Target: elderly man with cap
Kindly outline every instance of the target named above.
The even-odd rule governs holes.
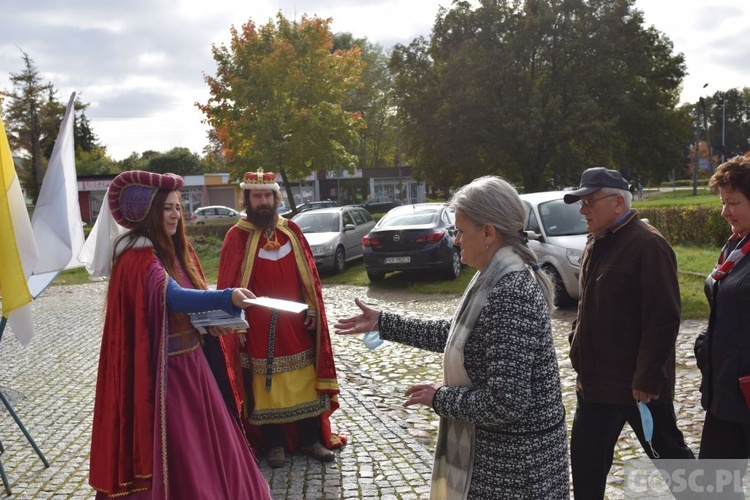
[[[694,458],[677,426],[673,404],[675,377],[675,344],[680,322],[680,300],[674,252],[662,235],[653,227],[639,219],[637,211],[630,207],[632,196],[628,190],[628,183],[617,171],[601,168],[589,168],[582,174],[580,188],[565,195],[565,203],[578,203],[589,233],[581,264],[580,287],[581,291],[578,312],[570,337],[570,358],[577,373],[576,389],[577,403],[571,438],[571,461],[575,499],[604,499],[607,476],[612,463],[615,444],[626,421],[631,425],[649,458]],[[646,440],[637,402],[645,403],[653,419],[653,437],[650,443]]]
[[[323,462],[333,461],[335,457],[331,449],[344,445],[345,437],[331,433],[329,417],[338,407],[338,386],[319,278],[312,252],[301,231],[295,223],[279,216],[276,210],[282,200],[274,172],[247,172],[241,184],[247,216],[228,231],[221,250],[217,288],[245,286],[258,296],[307,303],[307,310],[300,313],[286,312],[260,307],[248,307],[246,311],[250,330],[221,338],[228,366],[232,367],[230,377],[239,410],[246,420],[249,439],[254,448],[268,450],[268,462],[271,467],[282,467],[285,462],[285,451],[299,451]]]
[[[177,175],[128,170],[116,176],[108,188],[107,199],[80,257],[93,276],[110,276],[95,396],[90,463],[90,485],[97,491],[96,498],[175,498],[270,499],[270,492],[239,425],[225,405],[201,347],[201,337],[186,313],[220,309],[239,317],[245,299],[255,297],[247,289],[208,290],[198,259],[185,235],[180,194],[183,179]],[[230,334],[228,329],[214,327],[210,334]]]

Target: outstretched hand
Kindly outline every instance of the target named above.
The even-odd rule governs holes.
[[[362,310],[361,314],[349,318],[339,319],[334,325],[334,330],[336,334],[343,335],[348,335],[367,332],[378,329],[378,322],[380,311],[369,307],[362,302],[359,298],[355,298],[355,304]]]
[[[257,297],[249,290],[245,288],[235,288],[232,293],[232,302],[234,306],[243,309],[248,305],[242,302],[246,299],[253,299]]]
[[[412,386],[406,390],[405,395],[409,397],[407,401],[403,403],[404,408],[412,405],[419,404],[432,408],[435,394],[438,388],[441,387],[441,384],[422,382]]]

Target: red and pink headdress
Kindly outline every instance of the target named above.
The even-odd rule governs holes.
[[[149,211],[155,195],[158,190],[166,190],[170,191],[177,190],[183,185],[184,181],[182,177],[171,173],[161,174],[145,171],[133,170],[120,173],[111,183],[108,190],[108,203],[113,218],[120,225],[126,228],[131,229],[144,220]]]

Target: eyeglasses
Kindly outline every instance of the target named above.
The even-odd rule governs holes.
[[[592,199],[584,200],[582,199],[577,202],[579,206],[579,207],[583,208],[584,207],[591,208],[594,204],[596,202],[603,199],[611,197],[618,196],[617,194],[611,194],[600,197]]]

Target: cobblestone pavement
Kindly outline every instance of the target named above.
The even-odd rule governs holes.
[[[20,346],[11,331],[7,329],[0,344],[0,387],[48,460],[51,467],[44,467],[6,410],[0,407],[0,459],[8,476],[14,499],[62,498],[94,498],[87,483],[91,420],[106,285],[101,283],[51,287],[34,303],[35,337],[26,348]],[[441,380],[441,356],[388,342],[372,352],[363,345],[358,336],[332,336],[341,391],[341,407],[331,419],[334,431],[349,435],[349,444],[337,454],[337,461],[325,465],[302,456],[288,456],[285,467],[270,470],[261,456],[261,470],[270,483],[275,498],[302,499],[360,498],[365,499],[419,499],[427,497],[437,419],[427,408],[402,408],[403,393],[413,382]],[[323,288],[330,322],[358,312],[352,298],[358,296],[377,308],[424,318],[449,318],[457,303],[457,297],[436,295],[421,296],[369,291],[366,287],[332,286]],[[692,353],[692,340],[704,327],[704,321],[685,321],[678,340],[677,418],[689,445],[697,451],[703,417],[697,389],[699,376]],[[567,357],[567,333],[575,312],[566,310],[555,312],[553,323],[569,427],[575,404],[573,372]],[[622,462],[630,458],[645,456],[632,432],[626,427],[616,449],[616,461],[609,479],[607,498],[622,498]]]

